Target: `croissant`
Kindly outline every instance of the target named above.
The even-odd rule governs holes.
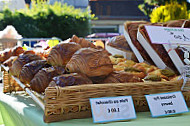
[[[49,56],[47,58],[47,62],[53,66],[65,66],[75,52],[81,48],[82,47],[78,44],[73,42],[68,42],[70,43],[61,43],[53,47],[49,54]]]
[[[119,72],[114,72],[112,73],[106,78],[105,79],[103,82],[104,83],[119,83],[134,82],[143,82],[141,81],[143,80],[138,77],[132,74],[125,72],[121,71]]]
[[[21,70],[24,65],[32,61],[39,60],[43,59],[40,57],[41,56],[30,54],[23,55],[25,54],[21,55],[13,62],[13,63],[9,70],[10,74],[16,77],[19,77],[20,73]]]
[[[73,35],[70,41],[70,42],[74,42],[80,44],[82,48],[87,48],[88,47],[95,48],[96,46],[92,43],[88,41],[83,38],[79,38],[75,35]]]
[[[47,62],[46,60],[35,60],[37,61],[33,61],[24,65],[21,70],[20,73],[19,77],[20,81],[26,84],[29,84],[31,80],[32,80],[34,76],[39,70],[47,65],[48,67]]]
[[[12,56],[18,56],[23,53],[24,53],[24,49],[22,47],[18,46],[17,46],[13,48],[12,51]]]
[[[31,54],[35,55],[36,54],[33,50],[29,50],[27,51],[26,51],[22,54]]]
[[[3,63],[4,67],[5,66],[11,67],[13,62],[19,57],[15,56],[11,56],[9,59],[4,62]]]
[[[84,75],[76,73],[71,73],[73,74],[65,74],[52,78],[54,79],[50,82],[49,86],[51,87],[58,86],[62,87],[69,86],[79,85],[86,84],[92,84],[92,81]]]
[[[42,68],[34,77],[31,81],[30,84],[31,89],[39,93],[41,93],[45,91],[46,87],[48,87],[49,83],[51,82],[52,78],[58,75],[59,75],[59,74],[58,70],[53,67],[48,67],[50,68]]]
[[[12,56],[12,52],[11,49],[6,49],[0,53],[0,62],[2,63],[8,59]]]
[[[66,66],[66,70],[72,73],[82,73],[88,76],[89,77],[101,76],[105,76],[112,72],[113,70],[113,66],[109,57],[107,53],[103,53],[105,52],[101,49],[100,50],[92,48],[82,48],[73,55],[71,59]]]

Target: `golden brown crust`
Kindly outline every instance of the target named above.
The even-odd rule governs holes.
[[[3,63],[4,66],[11,67],[13,62],[19,57],[16,56],[11,56],[9,59],[4,62]]]
[[[73,35],[70,41],[70,42],[74,42],[79,44],[79,46],[80,44],[82,48],[88,48],[86,47],[96,48],[96,46],[92,43],[88,41],[83,38],[79,38],[75,35]]]
[[[22,55],[20,55],[13,63],[9,70],[10,74],[16,77],[19,77],[20,73],[21,70],[24,65],[32,61],[39,60],[43,59],[40,57],[41,56],[30,54],[25,54],[27,55],[24,54]]]
[[[23,53],[24,53],[24,49],[22,47],[18,46],[17,46],[13,48],[12,51],[12,56],[18,56]]]
[[[12,56],[12,52],[11,49],[5,49],[4,51],[0,52],[0,63],[2,63],[8,59]]]
[[[125,38],[124,35],[120,35],[122,36],[116,36],[110,39],[107,45],[108,45],[115,48],[125,51],[131,51],[131,49],[128,44],[128,43]]]
[[[41,93],[45,91],[46,87],[48,87],[49,84],[52,80],[52,78],[58,75],[59,75],[59,73],[55,68],[51,67],[47,68],[42,68],[34,77],[31,81],[30,84],[31,89],[39,93]]]
[[[29,84],[31,80],[32,80],[34,76],[41,68],[46,67],[44,66],[48,63],[47,62],[46,60],[35,60],[37,61],[33,61],[24,65],[21,70],[20,73],[19,78],[21,82],[25,84]]]
[[[48,56],[47,61],[47,62],[53,66],[65,66],[67,64],[74,53],[82,47],[78,44],[73,42],[68,42],[70,43],[61,43],[53,47]]]
[[[125,72],[121,71],[119,72],[114,72],[112,73],[106,78],[105,79],[103,82],[104,83],[119,83],[134,82],[142,82],[142,80],[138,77],[130,73]]]
[[[99,76],[103,76],[107,75],[113,71],[113,66],[109,57],[108,54],[105,53],[104,50],[100,49],[100,50],[92,48],[83,48],[79,50],[78,50],[72,57],[71,59],[66,66],[66,69],[70,72],[75,73],[82,73],[88,76],[89,77]]]

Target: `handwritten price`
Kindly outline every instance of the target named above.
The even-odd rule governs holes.
[[[108,108],[108,113],[120,112],[120,109],[118,108]]]

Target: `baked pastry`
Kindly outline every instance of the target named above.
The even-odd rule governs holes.
[[[73,73],[71,74],[64,74],[53,78],[49,85],[51,87],[59,86],[61,87],[70,86],[79,85],[88,84],[92,84],[92,81],[84,75],[82,75],[77,73]]]
[[[122,71],[118,72],[115,71],[113,72],[107,77],[105,79],[103,82],[104,83],[119,83],[134,82],[142,82],[142,80],[138,77],[132,74]]]
[[[114,47],[121,50],[126,51],[131,51],[131,49],[128,44],[128,43],[125,38],[124,35],[120,35],[122,36],[116,36],[111,38],[107,44],[108,45],[112,47]]]
[[[5,50],[0,52],[0,63],[2,63],[8,59],[12,56],[12,52],[11,49],[5,49]]]
[[[28,50],[23,53],[24,54],[31,54],[35,55],[36,54],[35,51],[31,50]]]
[[[34,78],[30,81],[30,85],[31,89],[39,93],[41,93],[45,91],[46,87],[48,87],[49,83],[51,82],[53,77],[58,76],[60,72],[56,71],[58,70],[53,67],[48,67],[50,68],[43,68],[36,74],[35,74]]]
[[[23,53],[24,53],[24,49],[22,47],[18,46],[17,46],[13,48],[12,49],[12,56],[18,56]]]
[[[150,75],[155,75],[159,76],[164,79],[167,80],[171,80],[168,78],[172,78],[177,75],[171,70],[167,69],[158,69],[154,71],[153,71],[147,74]]]
[[[31,54],[22,54],[24,55],[20,55],[13,63],[9,70],[10,74],[16,77],[19,77],[20,73],[21,70],[24,65],[32,61],[38,60],[42,60],[42,58],[40,56]]]
[[[82,48],[88,48],[86,47],[96,48],[96,46],[92,43],[88,41],[83,38],[79,38],[75,35],[73,35],[70,41],[70,42],[74,42],[79,44],[79,46],[80,44]]]
[[[49,54],[47,58],[47,62],[53,66],[65,66],[75,52],[81,48],[82,47],[78,44],[73,42],[68,42],[70,43],[61,43],[53,47]]]
[[[48,66],[48,65],[46,60],[35,60],[37,61],[33,61],[24,65],[21,70],[20,73],[19,77],[20,81],[24,83],[25,84],[29,84],[30,82],[33,78],[36,73],[41,69],[46,66]]]
[[[125,30],[126,30],[130,37],[131,41],[136,48],[139,52],[145,61],[149,63],[150,64],[154,65],[154,63],[146,51],[142,46],[137,39],[137,33],[139,25],[144,24],[150,24],[147,22],[142,21],[136,22],[130,22],[128,21],[124,23]]]
[[[172,20],[162,24],[164,25],[162,26],[169,27],[183,27],[181,26],[185,23],[186,19],[182,19],[178,20]]]
[[[146,75],[146,73],[139,69],[134,67],[125,67],[124,70],[125,72],[133,75],[140,78],[141,79],[143,79]]]
[[[113,56],[109,56],[110,59],[112,64],[115,65],[116,65],[121,62],[127,61],[128,60],[123,57],[124,56],[119,55],[115,55]]]
[[[147,74],[148,73],[158,69],[158,68],[152,65],[148,65],[147,63],[136,63],[133,67],[142,71]]]
[[[107,53],[104,53],[104,50],[100,49],[88,48],[83,48],[79,50],[72,56],[72,58],[71,59],[66,66],[66,70],[72,73],[82,73],[89,77],[101,76],[105,76],[112,72],[113,70],[113,66],[109,57]]]
[[[4,62],[3,63],[4,66],[11,67],[13,62],[19,57],[16,56],[11,56],[9,59]]]

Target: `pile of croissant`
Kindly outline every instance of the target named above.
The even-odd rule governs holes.
[[[139,64],[122,58],[110,56],[110,54],[104,49],[96,46],[90,42],[82,38],[78,38],[78,37],[74,35],[69,42],[62,42],[52,48],[44,49],[40,51],[24,51],[22,47],[16,47],[12,49],[7,49],[0,53],[0,62],[6,66],[8,66],[10,74],[20,79],[21,82],[25,84],[33,90],[39,93],[43,93],[48,86],[61,86],[61,87],[77,85],[88,84],[114,83],[137,82],[142,82],[143,80],[160,81],[164,79],[169,80],[175,77],[176,75],[167,71],[166,70],[164,76],[160,75],[161,78],[151,79],[147,79],[154,75],[149,72],[154,72],[158,75],[160,71],[160,74],[164,73],[156,67],[152,66],[146,70],[147,66],[144,64]],[[146,76],[149,75],[149,77]]]

